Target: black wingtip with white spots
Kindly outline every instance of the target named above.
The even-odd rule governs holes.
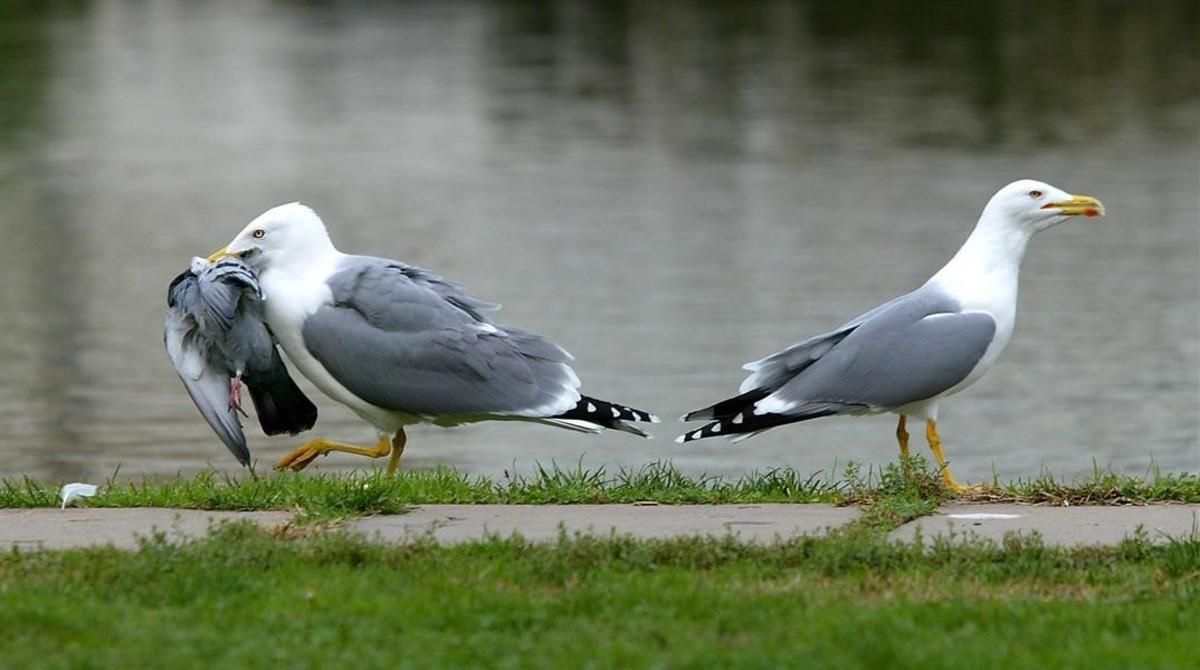
[[[733,416],[714,420],[697,429],[678,436],[675,441],[680,444],[706,438],[721,436],[733,437],[745,433],[756,432],[765,428],[759,424],[770,423],[778,423],[779,415],[755,415],[744,412],[739,412]],[[753,420],[747,421],[748,416]]]
[[[622,431],[648,438],[652,436],[640,429],[625,423],[630,421],[635,422],[659,423],[660,419],[656,415],[627,406],[583,396],[573,409],[551,418],[587,422],[606,428]]]
[[[753,411],[755,403],[770,394],[769,389],[752,389],[752,390],[703,408],[689,412],[680,417],[680,421],[685,422],[701,420],[713,421],[723,418],[730,418],[741,412],[748,411]]]
[[[702,426],[677,437],[674,442],[681,444],[707,438],[722,436],[728,437],[737,442],[761,432],[778,426],[835,414],[835,411],[824,409],[801,414],[793,414],[757,413],[752,406],[747,406],[745,409],[713,420]]]
[[[656,423],[661,422],[658,417],[650,413],[627,406],[584,396],[570,413],[580,413],[580,416],[574,416],[570,418],[579,418],[587,420],[595,420],[609,418],[617,420]]]

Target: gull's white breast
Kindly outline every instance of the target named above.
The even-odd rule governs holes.
[[[993,366],[1009,342],[1014,328],[1018,293],[1017,265],[1007,268],[997,268],[990,272],[959,271],[958,267],[949,265],[929,280],[929,284],[954,297],[960,303],[963,313],[984,313],[990,315],[995,324],[993,339],[976,365],[964,379],[938,397],[943,397],[955,394],[974,383]]]
[[[304,342],[302,330],[305,320],[322,307],[332,303],[332,292],[326,281],[336,270],[340,259],[336,257],[324,263],[297,271],[282,269],[268,269],[259,277],[264,294],[264,309],[267,322],[291,363],[320,390],[331,398],[343,404],[381,431],[391,433],[417,419],[375,406],[358,397],[338,381],[309,351]]]

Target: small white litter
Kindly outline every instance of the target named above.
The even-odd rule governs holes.
[[[969,520],[996,520],[1020,518],[1022,515],[1018,514],[996,513],[962,513],[958,514],[947,514],[947,518]]]
[[[63,486],[59,495],[62,502],[61,510],[63,509],[74,501],[83,498],[91,497],[97,494],[98,488],[96,485],[81,483],[71,483]]]

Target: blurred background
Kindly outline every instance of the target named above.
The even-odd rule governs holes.
[[[720,440],[677,446],[678,414],[736,392],[742,364],[826,329],[922,283],[958,249],[990,194],[1014,178],[1032,177],[1105,200],[1110,215],[1058,227],[1034,240],[1024,266],[1016,333],[1000,364],[976,386],[942,405],[941,433],[959,479],[1075,476],[1097,465],[1125,473],[1200,469],[1200,9],[1195,0],[1109,1],[601,2],[8,1],[0,9],[0,476],[96,481],[119,468],[122,478],[239,469],[191,404],[162,351],[161,329],[167,283],[196,255],[207,255],[270,205],[300,199],[319,210],[341,250],[399,258],[464,282],[476,297],[506,304],[497,319],[547,334],[573,352],[587,392],[663,414],[652,442],[617,433],[588,437],[529,424],[411,429],[406,467],[451,466],[491,475],[549,464],[617,467],[668,458],[686,471],[733,475],[782,465],[827,473],[851,461],[877,465],[895,459],[894,417],[824,420],[774,431],[734,447]],[[373,429],[314,392],[322,411],[316,435],[373,442]],[[263,438],[252,422],[252,449],[262,465],[271,463],[302,438]],[[352,456],[332,456],[320,469],[376,467]]]

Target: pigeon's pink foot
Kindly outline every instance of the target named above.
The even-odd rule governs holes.
[[[240,374],[231,378],[230,387],[230,396],[228,409],[232,412],[236,411],[246,417],[249,417],[243,408],[241,402],[241,391],[244,386]]]

